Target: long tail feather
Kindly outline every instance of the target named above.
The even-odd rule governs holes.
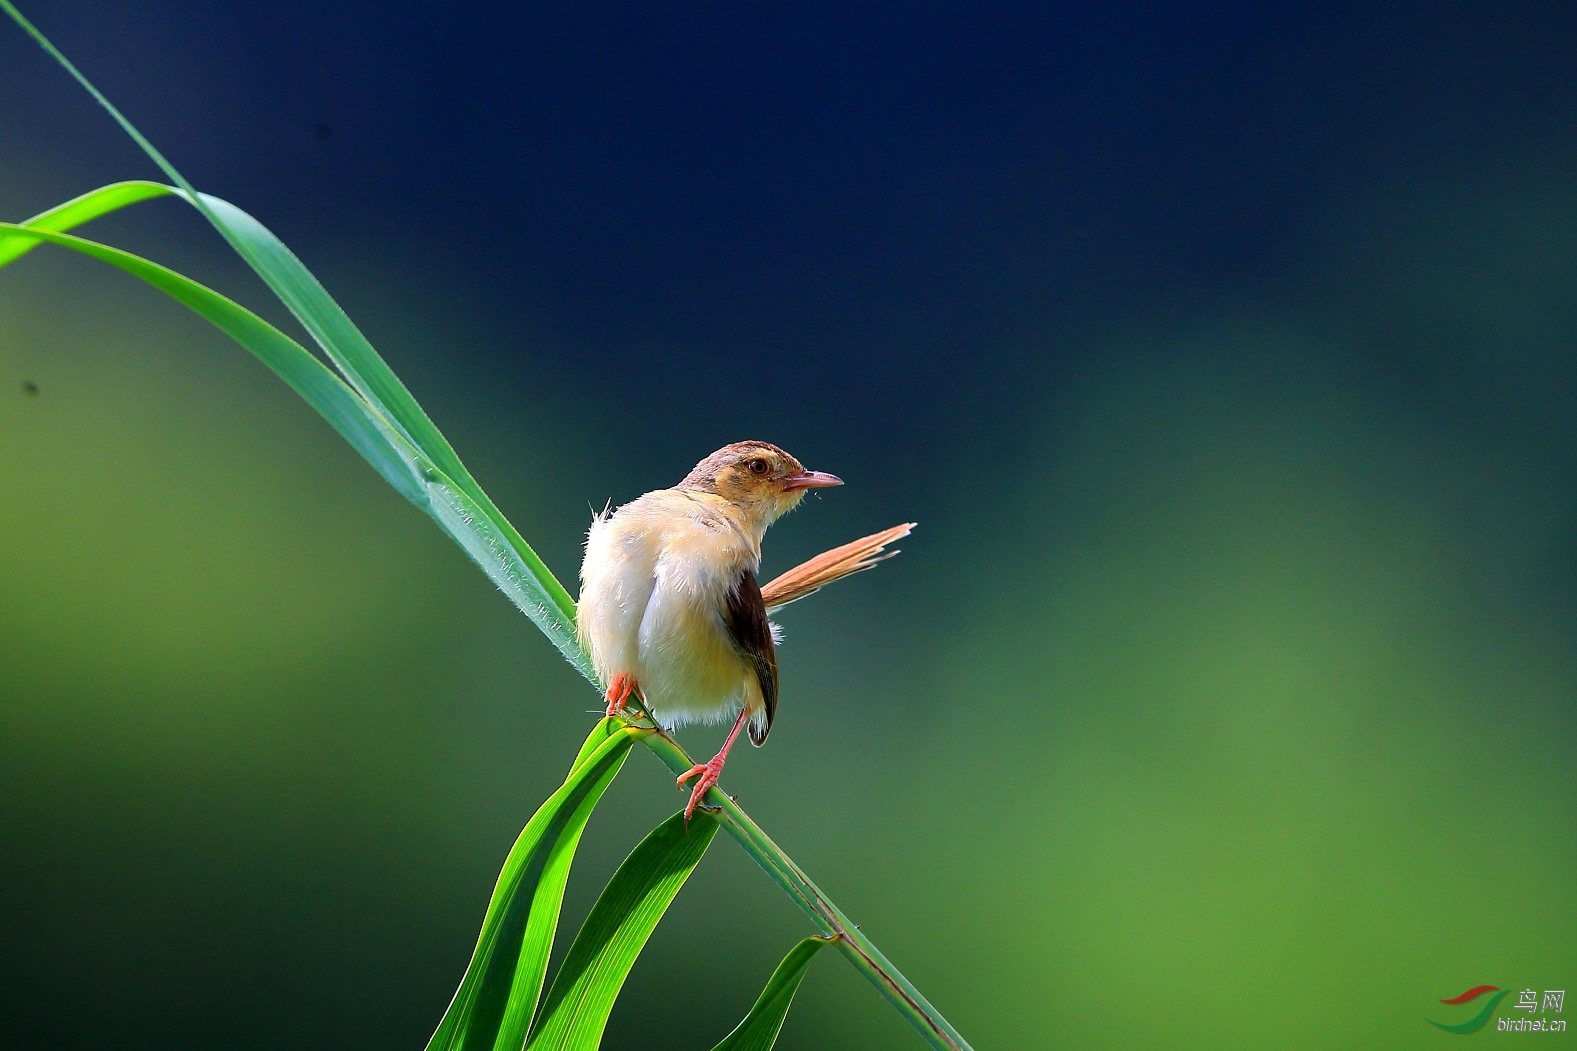
[[[847,576],[870,568],[878,562],[896,555],[899,551],[884,552],[887,545],[910,534],[916,523],[904,523],[826,551],[776,577],[760,589],[766,609],[775,609],[807,596],[827,584]]]

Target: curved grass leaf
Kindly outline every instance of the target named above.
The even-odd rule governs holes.
[[[714,1047],[712,1051],[769,1051],[773,1047],[798,988],[817,952],[836,939],[812,937],[799,942],[780,963],[750,1011],[737,1027]]]
[[[518,1051],[524,1044],[543,984],[570,864],[588,818],[621,766],[639,731],[604,720],[592,733],[601,742],[573,768],[566,781],[531,818],[508,855],[496,885],[471,962],[452,1001],[428,1045],[428,1051]]]
[[[195,191],[101,96],[100,100],[181,186],[180,188],[142,180],[109,184],[43,212],[20,225],[59,233],[128,205],[163,196],[175,196],[192,204],[202,212],[304,326],[349,384],[465,495],[505,543],[516,569],[510,586],[500,585],[575,667],[595,683],[596,675],[575,637],[573,598],[465,468],[456,452],[407,389],[319,281],[274,234],[249,214],[222,199]],[[38,241],[14,236],[0,239],[0,266],[28,252]],[[48,48],[48,43],[24,22],[24,26]],[[9,4],[0,2],[17,20],[21,18]]]
[[[281,242],[246,213],[224,201],[201,194],[69,60],[7,0],[0,0],[0,7],[78,81],[177,186],[176,192],[196,207],[302,323],[359,393],[405,430],[407,439],[467,490],[476,486],[452,449],[406,389],[326,290]]]
[[[681,811],[663,822],[632,851],[602,892],[575,939],[541,1007],[526,1051],[596,1051],[612,1008],[634,962],[666,910],[701,859],[717,831],[717,822],[703,812],[687,825]]]
[[[420,456],[398,437],[385,419],[301,345],[252,312],[220,294],[165,267],[128,252],[74,236],[0,222],[0,249],[46,242],[69,248],[124,270],[172,297],[239,342],[307,401],[405,497],[427,509],[426,481]]]
[[[191,190],[183,179],[181,188],[141,180],[109,184],[45,211],[20,225],[60,233],[126,206],[156,197],[173,196],[198,206],[313,337],[351,386],[400,429],[404,437],[474,498],[481,490],[448,442],[338,304],[287,247],[256,219],[227,201]],[[0,265],[24,253],[32,246],[23,238],[12,238],[0,247]],[[172,178],[180,175],[170,167]]]
[[[21,225],[54,232],[65,232],[81,224],[140,201],[169,195],[174,191],[162,184],[139,180],[110,184],[63,203],[24,221]],[[36,239],[0,237],[0,266],[24,254],[40,243]]]
[[[20,224],[35,230],[61,232],[131,204],[161,196],[174,196],[196,206],[299,320],[348,383],[465,496],[510,549],[509,560],[516,564],[513,583],[503,589],[583,675],[595,682],[595,673],[575,638],[573,598],[465,468],[456,452],[402,383],[323,286],[278,237],[245,211],[219,198],[195,191],[105,100],[100,100],[181,186],[177,188],[147,181],[130,181],[107,185],[44,212]],[[12,236],[0,240],[0,265],[22,256],[38,241]],[[0,5],[21,20],[5,0]]]
[[[485,507],[440,469],[380,412],[293,339],[239,304],[191,279],[134,254],[82,238],[18,224],[0,223],[0,251],[11,250],[15,259],[40,241],[67,247],[117,267],[163,291],[224,331],[267,365],[333,425],[402,495],[431,515],[522,611],[526,612],[584,676],[595,681],[588,658],[578,645],[572,616],[565,616],[556,598],[543,590],[540,578],[547,570],[508,524],[489,502]]]
[[[402,430],[403,435],[460,489],[488,519],[493,530],[506,538],[514,559],[528,572],[516,582],[530,594],[527,602],[517,604],[573,664],[596,679],[575,637],[575,601],[466,469],[454,449],[404,385],[331,295],[279,238],[249,214],[229,202],[189,189],[184,196],[197,206],[307,330],[351,385]],[[172,166],[168,171],[186,188]]]

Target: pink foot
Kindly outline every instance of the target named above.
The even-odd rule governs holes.
[[[633,677],[625,674],[617,674],[609,685],[606,696],[608,704],[606,711],[606,716],[611,717],[619,714],[624,708],[625,703],[636,687],[636,683]]]
[[[718,781],[724,765],[724,757],[719,755],[705,764],[696,765],[684,774],[677,778],[676,785],[682,787],[691,777],[698,777],[684,812],[687,823],[705,795]]]

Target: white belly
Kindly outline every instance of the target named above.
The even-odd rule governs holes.
[[[754,668],[733,645],[723,618],[727,594],[745,566],[753,566],[756,555],[748,540],[691,497],[660,490],[620,508],[612,517],[595,520],[588,535],[578,614],[579,633],[605,683],[618,675],[633,675],[650,710],[666,726],[729,720],[743,708],[763,708]]]

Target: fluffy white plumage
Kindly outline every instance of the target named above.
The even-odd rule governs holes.
[[[655,490],[594,520],[588,533],[578,614],[579,633],[605,683],[623,674],[637,681],[647,707],[667,728],[694,722],[722,722],[748,708],[757,731],[765,730],[765,708],[754,665],[735,645],[724,618],[728,594],[745,570],[755,573],[759,567],[761,534],[765,528],[721,496],[684,489]]]

